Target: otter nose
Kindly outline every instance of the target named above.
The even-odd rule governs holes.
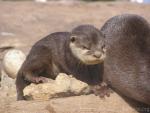
[[[96,51],[93,56],[97,58],[100,58],[102,54],[101,53],[101,52]]]

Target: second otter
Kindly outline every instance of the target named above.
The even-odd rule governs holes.
[[[51,34],[37,42],[32,48],[30,52],[18,73],[16,81],[17,95],[18,93],[17,99],[20,100],[24,99],[23,94],[23,89],[28,85],[33,82],[34,83],[38,83],[43,82],[47,79],[44,77],[55,79],[58,74],[60,72],[73,75],[78,79],[87,83],[91,85],[99,84],[101,80],[101,75],[100,75],[103,71],[103,61],[105,57],[105,48],[104,37],[100,31],[96,28],[90,25],[82,25],[72,30],[72,32],[59,32]]]
[[[104,63],[104,78],[108,85],[109,85],[126,97],[129,97],[140,102],[150,105],[150,24],[143,18],[137,15],[131,14],[126,14],[122,15],[116,16],[108,20],[104,25],[101,30],[104,34],[106,38],[106,42],[107,48],[106,56],[107,56]]]

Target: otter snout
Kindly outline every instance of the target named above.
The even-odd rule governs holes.
[[[100,58],[102,55],[102,53],[98,51],[94,52],[93,56],[96,58]]]

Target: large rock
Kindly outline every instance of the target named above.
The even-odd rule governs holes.
[[[3,106],[7,109],[0,109],[0,112],[3,113],[139,113],[133,108],[125,101],[118,95],[115,93],[114,93],[110,95],[110,97],[104,99],[100,99],[100,98],[93,95],[87,95],[75,96],[63,98],[52,99],[48,101],[20,101],[16,102],[14,101],[10,104]],[[6,111],[3,111],[4,110]]]
[[[74,95],[89,94],[91,92],[89,87],[88,84],[87,84],[76,79],[71,76],[61,73],[57,76],[56,80],[49,80],[49,82],[48,83],[36,84],[32,84],[28,86],[24,89],[24,95],[28,98],[26,99],[43,100],[47,100],[51,98],[57,97],[61,97]]]

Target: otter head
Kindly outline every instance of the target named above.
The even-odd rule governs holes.
[[[97,29],[93,26],[89,25],[82,25],[80,26],[79,26],[72,30],[70,38],[70,42],[69,45],[73,55],[78,59],[84,64],[88,65],[92,65],[100,63],[104,61],[106,49],[105,48],[104,35]]]

